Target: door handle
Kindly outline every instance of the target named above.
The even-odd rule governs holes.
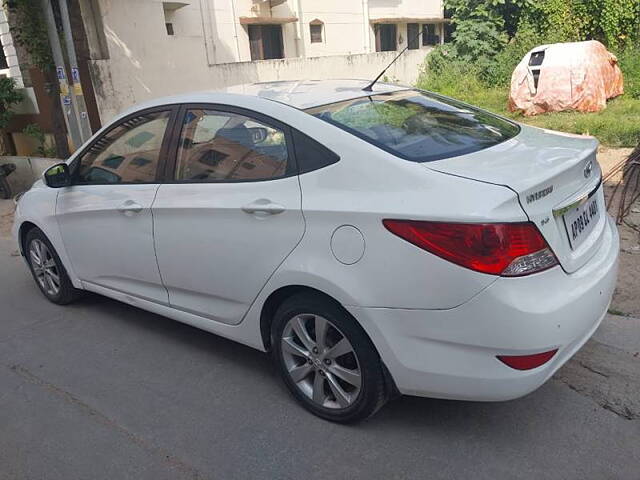
[[[127,200],[116,209],[125,215],[130,216],[137,213],[140,213],[143,209],[142,205],[139,204],[132,200]]]
[[[244,212],[250,214],[261,214],[273,215],[281,213],[287,209],[284,206],[273,202],[267,199],[259,199],[241,207]]]

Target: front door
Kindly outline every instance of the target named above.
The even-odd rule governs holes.
[[[160,186],[153,208],[156,251],[163,280],[169,292],[169,300],[172,307],[230,324],[239,323],[267,280],[302,238],[304,225],[301,209],[301,194],[287,129],[274,121],[245,111],[210,108],[206,105],[185,109],[172,180]]]
[[[117,291],[158,302],[167,303],[168,295],[162,284],[154,251],[151,207],[159,186],[158,172],[162,169],[165,145],[163,141],[172,113],[171,109],[154,109],[129,117],[108,130],[81,153],[72,165],[73,179],[72,186],[61,189],[58,196],[56,210],[64,244],[75,272],[84,283]]]

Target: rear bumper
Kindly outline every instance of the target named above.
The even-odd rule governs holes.
[[[349,307],[350,312],[359,320],[374,342],[401,393],[443,398],[490,401],[506,400],[522,396],[538,388],[590,338],[606,313],[614,290],[617,276],[619,241],[617,229],[609,217],[600,248],[587,264],[572,274],[566,273],[559,267],[523,278],[500,278],[465,304],[446,310],[420,310]],[[547,351],[558,348],[558,352],[549,362],[532,370],[517,371],[501,363],[495,355],[525,355]]]

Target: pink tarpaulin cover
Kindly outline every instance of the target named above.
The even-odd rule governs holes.
[[[521,111],[528,116],[546,112],[570,110],[593,112],[606,108],[606,100],[623,94],[623,77],[616,57],[606,49],[598,40],[572,43],[562,43],[539,46],[528,52],[515,69],[512,75],[508,109],[512,111]],[[535,75],[539,73],[536,89]],[[536,52],[544,52],[544,58],[540,54]]]

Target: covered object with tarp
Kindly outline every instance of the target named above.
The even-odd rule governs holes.
[[[526,54],[512,74],[509,102],[509,110],[514,111],[521,111],[526,115],[535,115],[540,113],[569,110],[592,112],[606,108],[606,100],[623,94],[623,77],[616,57],[606,49],[604,45],[597,41],[580,42],[543,45],[535,48]]]

